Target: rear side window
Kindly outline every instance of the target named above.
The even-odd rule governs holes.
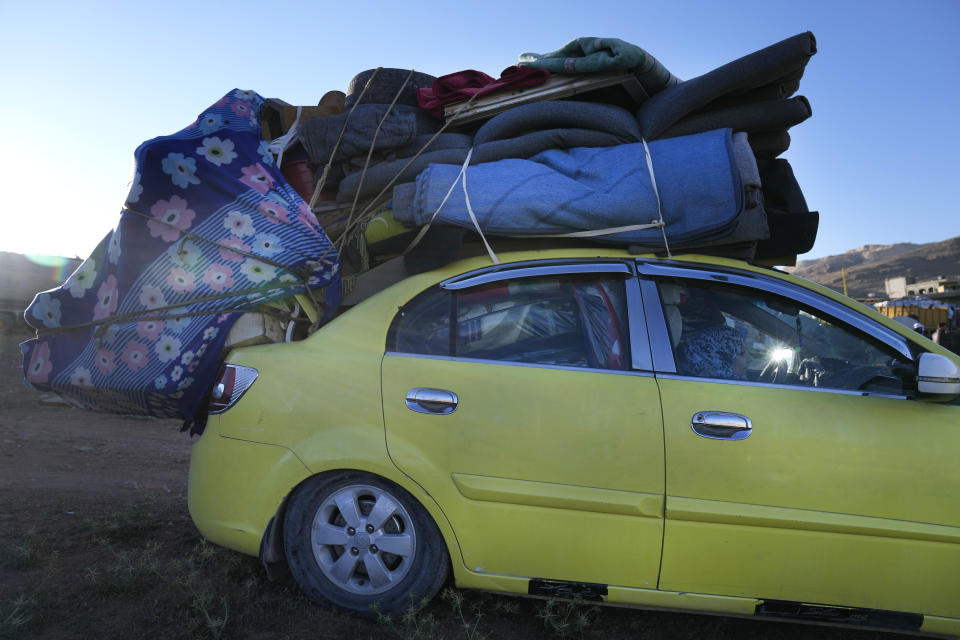
[[[550,277],[513,279],[457,292],[432,289],[417,297],[399,313],[391,328],[388,349],[398,352],[562,366],[614,369],[627,369],[629,348],[628,344],[624,284],[622,277]]]
[[[422,293],[401,309],[392,324],[388,337],[388,350],[406,353],[447,356],[450,352],[450,320],[452,316],[454,297],[452,293],[435,287]]]

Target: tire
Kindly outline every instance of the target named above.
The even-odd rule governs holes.
[[[409,74],[411,70],[391,68],[381,68],[364,95],[362,104],[372,103],[379,104],[390,104]],[[397,100],[397,104],[418,106],[416,92],[417,88],[432,87],[435,77],[425,73],[415,72]],[[358,73],[350,82],[346,93],[345,106],[348,110],[355,103],[367,82],[373,76],[374,68]]]
[[[365,617],[373,617],[377,612],[398,615],[434,596],[447,578],[449,559],[443,538],[427,511],[404,489],[384,479],[359,472],[339,472],[311,478],[295,492],[284,518],[284,549],[291,573],[305,595],[318,604],[330,604]]]

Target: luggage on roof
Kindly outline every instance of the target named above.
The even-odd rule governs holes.
[[[434,267],[457,256],[466,237],[477,234],[494,246],[561,236],[564,241],[618,243],[640,250],[694,250],[789,264],[814,245],[818,216],[810,212],[788,162],[779,157],[790,145],[789,129],[812,115],[809,101],[794,94],[817,43],[807,31],[683,82],[644,49],[614,38],[579,38],[548,54],[524,54],[497,79],[472,69],[435,77],[402,69],[379,68],[360,72],[345,92],[328,91],[317,106],[298,107],[248,91],[233,90],[178,133],[146,141],[136,151],[137,173],[117,226],[61,287],[38,294],[26,313],[39,335],[23,345],[25,378],[37,388],[57,392],[76,405],[106,411],[192,419],[202,416],[203,400],[215,376],[230,326],[245,312],[269,314],[275,321],[250,320],[242,340],[301,336],[332,316],[356,275],[403,253],[407,273]]]

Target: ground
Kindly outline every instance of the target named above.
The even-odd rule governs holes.
[[[459,592],[449,587],[424,609],[397,620],[360,619],[312,605],[288,579],[270,583],[256,560],[205,543],[192,525],[185,500],[191,440],[174,421],[106,415],[50,404],[22,383],[18,343],[29,335],[0,335],[0,639],[74,640],[131,638],[356,639],[389,636],[414,639],[628,638],[649,639],[695,638],[894,639],[904,636],[774,622],[637,610]]]

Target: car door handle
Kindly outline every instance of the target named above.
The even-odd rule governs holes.
[[[750,419],[742,415],[732,413],[712,411],[702,411],[694,414],[691,423],[692,430],[699,436],[711,439],[742,440],[750,436],[752,432],[752,423]]]
[[[408,408],[419,413],[447,415],[455,411],[459,402],[457,394],[447,390],[426,388],[414,388],[407,392],[405,400]]]

